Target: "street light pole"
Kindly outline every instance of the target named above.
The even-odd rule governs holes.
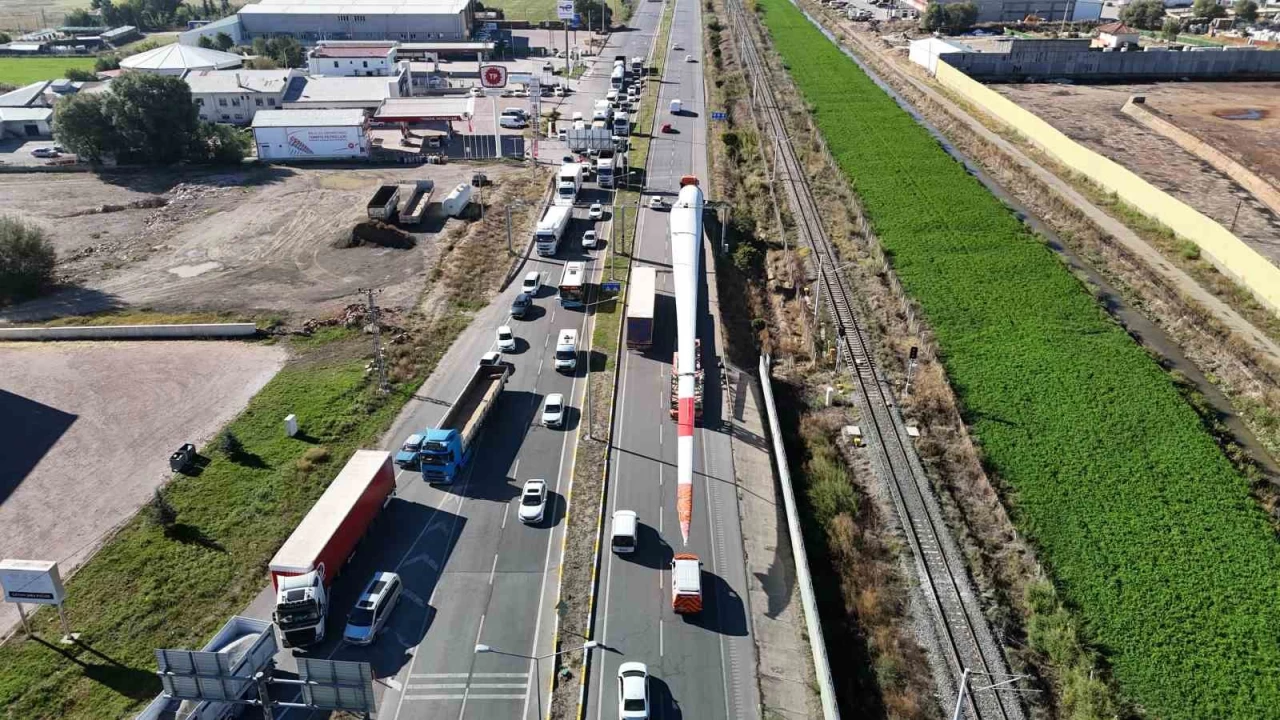
[[[534,661],[535,665],[535,673],[534,682],[537,688],[538,715],[539,719],[544,717],[542,705],[540,671],[540,661],[568,653],[580,651],[589,651],[599,646],[599,642],[595,640],[588,640],[582,646],[570,648],[549,654],[537,656],[499,650],[484,644],[476,644],[473,651],[477,654],[494,654],[511,656]]]

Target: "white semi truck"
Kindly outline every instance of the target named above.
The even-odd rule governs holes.
[[[558,251],[559,244],[572,216],[572,206],[555,204],[548,207],[546,212],[535,229],[535,242],[538,255],[546,257],[554,256]]]
[[[572,206],[575,202],[583,183],[583,166],[579,163],[565,163],[560,168],[557,179],[557,189],[555,205]]]

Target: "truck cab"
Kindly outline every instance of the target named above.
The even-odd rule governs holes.
[[[319,570],[300,575],[281,577],[278,582],[276,606],[272,619],[279,628],[284,647],[302,647],[322,642],[325,636],[325,620],[327,615],[328,599],[323,576]]]
[[[576,370],[577,356],[577,329],[563,329],[558,335],[555,353],[554,365],[556,370],[562,372],[572,372]]]
[[[426,432],[419,455],[422,477],[430,482],[441,482],[451,480],[458,470],[462,460],[461,435],[456,429],[433,429]]]

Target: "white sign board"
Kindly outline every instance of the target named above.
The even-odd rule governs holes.
[[[575,15],[573,0],[557,0],[556,6],[558,18],[565,21],[573,20]]]
[[[0,563],[0,586],[3,590],[3,598],[6,602],[53,605],[61,604],[66,596],[58,571],[57,562],[44,561],[5,559]]]
[[[302,157],[313,156],[327,157],[332,156],[347,156],[360,154],[360,136],[359,128],[351,127],[303,127],[286,129],[286,142],[290,155]]]

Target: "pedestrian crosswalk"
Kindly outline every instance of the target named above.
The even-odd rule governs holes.
[[[524,701],[527,697],[529,673],[504,673],[462,672],[458,673],[412,673],[404,690],[404,701],[499,700]]]

